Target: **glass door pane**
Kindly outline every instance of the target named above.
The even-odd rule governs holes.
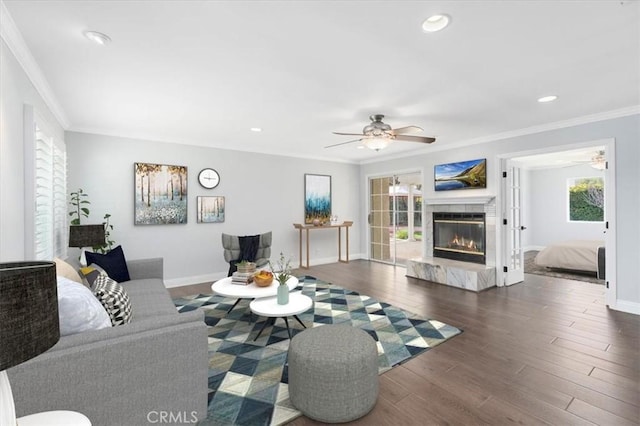
[[[407,259],[422,256],[422,214],[421,173],[396,175],[370,179],[370,212],[369,216],[370,236],[370,259],[378,261],[401,265],[405,265]]]
[[[391,211],[389,207],[389,187],[393,182],[392,178],[388,177],[370,179],[370,211],[369,218],[371,259],[386,262],[392,262],[390,241],[389,234],[389,228],[391,224]]]

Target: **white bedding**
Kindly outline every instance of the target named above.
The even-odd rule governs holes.
[[[535,259],[535,263],[540,266],[565,269],[583,271],[598,272],[598,248],[604,246],[604,241],[600,240],[573,240],[553,244],[545,248],[538,253]]]

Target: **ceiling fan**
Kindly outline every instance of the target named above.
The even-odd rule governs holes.
[[[362,141],[363,145],[373,150],[378,151],[385,148],[395,140],[409,141],[429,144],[435,142],[435,138],[429,137],[410,135],[408,133],[420,132],[424,130],[417,126],[408,126],[394,129],[389,125],[383,122],[384,115],[380,114],[376,114],[369,117],[372,122],[363,128],[362,133],[352,133],[332,132],[338,135],[361,136],[361,138],[327,146],[324,148],[330,148],[355,142]]]

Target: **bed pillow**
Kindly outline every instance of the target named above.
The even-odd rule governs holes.
[[[117,246],[106,254],[102,254],[91,252],[86,252],[87,265],[94,263],[101,267],[105,270],[109,277],[119,283],[129,281],[130,277],[127,266],[124,254],[121,246]]]
[[[102,305],[106,310],[113,326],[117,326],[126,324],[130,322],[132,317],[132,310],[130,300],[128,295],[124,288],[118,283],[112,279],[104,275],[99,275],[94,282],[93,292]]]
[[[59,275],[57,279],[58,305],[59,312],[60,332],[62,336],[80,333],[91,330],[98,330],[104,328],[111,327],[111,321],[105,309],[102,305],[88,288],[81,284]]]

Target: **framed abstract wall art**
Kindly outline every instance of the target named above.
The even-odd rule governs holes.
[[[143,163],[135,163],[134,168],[135,181],[134,185],[135,189],[135,225],[183,224],[187,224],[187,167],[183,166]]]
[[[331,217],[331,175],[304,174],[305,200],[305,224],[311,224],[317,219],[321,223],[329,222]]]
[[[197,223],[220,223],[225,221],[225,196],[197,196]]]
[[[459,162],[436,165],[434,173],[435,191],[440,191],[460,189],[471,189],[486,188],[486,159],[478,159]]]

